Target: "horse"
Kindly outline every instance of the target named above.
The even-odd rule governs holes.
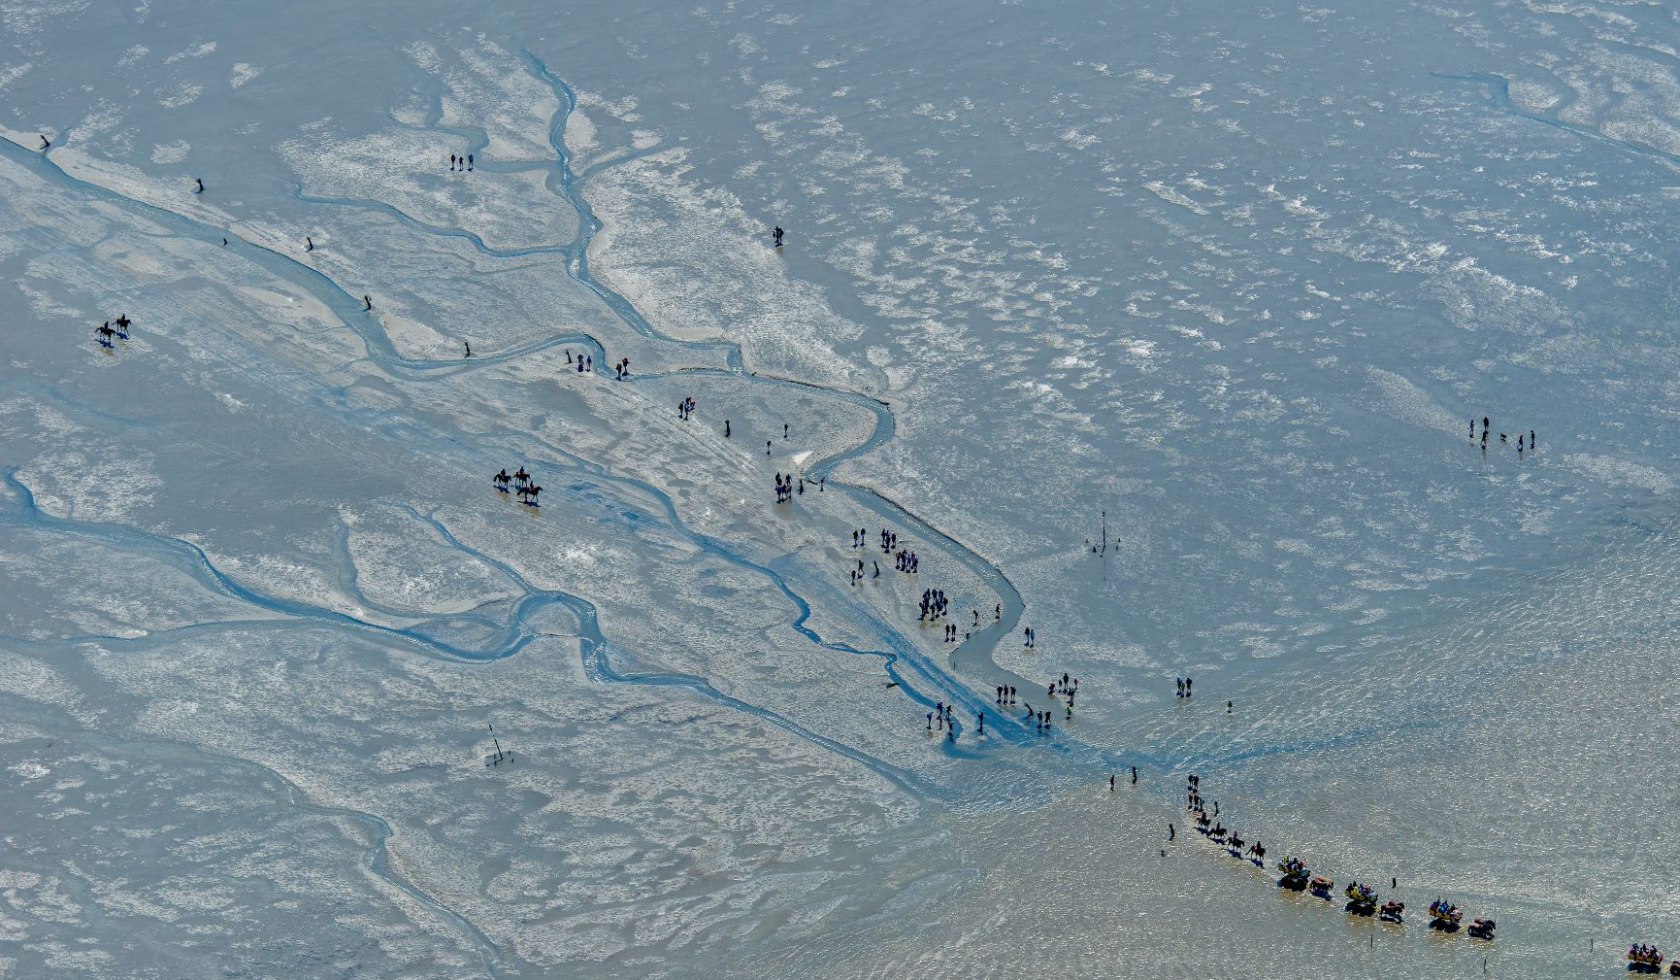
[[[113,346],[112,339],[116,334],[107,321],[95,330],[99,342],[103,347],[110,348]]]

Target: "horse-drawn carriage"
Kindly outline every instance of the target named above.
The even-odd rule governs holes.
[[[1431,921],[1429,927],[1447,932],[1455,932],[1460,928],[1463,915],[1462,911],[1456,906],[1444,900],[1438,899],[1431,903],[1429,910]]]
[[[1350,914],[1369,918],[1375,914],[1377,898],[1376,892],[1370,887],[1354,881],[1345,888],[1344,893],[1348,900],[1344,910]]]
[[[1312,876],[1310,871],[1299,859],[1291,857],[1279,862],[1277,866],[1281,876],[1277,883],[1279,887],[1294,891],[1305,891]]]
[[[1655,974],[1659,972],[1665,958],[1663,953],[1655,947],[1647,944],[1637,944],[1630,947],[1627,956],[1629,971]]]

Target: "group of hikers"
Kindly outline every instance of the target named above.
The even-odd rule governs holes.
[[[473,171],[475,162],[474,154],[469,153],[463,156],[455,154],[450,154],[450,170],[453,172],[469,172]]]
[[[851,583],[858,586],[867,578],[879,579],[881,574],[879,562],[872,560],[873,574],[866,574],[864,561],[856,558],[855,566],[851,571]],[[861,528],[851,531],[851,548],[855,550],[866,547],[867,529]],[[883,529],[880,533],[882,542],[889,540],[896,542],[898,533]],[[801,476],[797,485],[797,492],[803,494],[804,481]],[[902,572],[907,570],[901,563],[897,570]],[[819,482],[820,490],[826,478]],[[883,543],[883,551],[887,550]],[[794,479],[789,474],[789,480]]]
[[[1001,708],[1021,706],[1024,710],[1023,722],[1033,724],[1038,735],[1049,733],[1052,728],[1052,711],[1034,709],[1031,704],[1020,699],[1017,688],[1011,685],[994,685],[994,704]],[[1054,704],[1058,698],[1063,699],[1065,717],[1071,720],[1076,696],[1079,690],[1079,680],[1064,672],[1060,680],[1047,683],[1046,697]],[[1132,769],[1132,783],[1137,783],[1137,773],[1135,765]],[[1113,789],[1114,781],[1112,775],[1109,788]]]
[[[919,557],[916,552],[900,545],[899,531],[883,527],[878,533],[876,543],[882,553],[893,555],[895,571],[907,574],[917,574],[919,570]],[[918,622],[935,623],[949,612],[948,596],[940,589],[926,589],[921,593]],[[790,499],[792,494],[804,494],[804,479],[777,474],[776,479],[778,504]],[[858,559],[849,573],[850,583],[857,586],[867,579],[879,579],[881,572],[879,561],[871,560],[872,572],[867,570],[863,560]],[[868,528],[859,528],[850,532],[850,547],[855,550],[867,548],[869,544]],[[943,623],[942,641],[948,643],[957,642],[961,631],[955,623]],[[978,624],[978,610],[974,614]]]
[[[915,552],[899,548],[899,532],[884,528],[879,533],[878,544],[883,554],[893,554],[896,571],[914,575],[919,569],[919,561]],[[853,533],[852,548],[863,548],[867,546],[867,529],[860,529]],[[924,618],[926,618],[926,608],[924,604]]]
[[[878,544],[883,554],[891,553],[898,545],[898,532],[884,528],[879,532]],[[868,532],[866,528],[860,528],[851,533],[851,548],[860,549],[867,547]],[[902,572],[908,569],[900,568]]]
[[[1070,679],[1069,675],[1063,672],[1060,683],[1052,682],[1047,687],[1047,696],[1053,700],[1059,696],[1065,699],[1065,713],[1067,718],[1071,719],[1076,696],[1079,690],[1079,681],[1077,677]]]
[[[1048,710],[1042,711],[1035,710],[1029,703],[1019,699],[1016,688],[1012,686],[1000,685],[995,687],[994,703],[1000,707],[1012,707],[1018,704],[1024,708],[1023,724],[1030,723],[1035,725],[1036,733],[1041,735],[1049,733],[1052,727],[1051,714]]]
[[[775,476],[776,500],[778,504],[790,502],[795,493],[803,495],[805,491],[805,482],[802,476],[797,478],[792,474],[785,474],[777,473]],[[879,574],[877,565],[877,578]]]
[[[882,575],[878,560],[871,560],[872,574],[866,572],[865,562],[857,558],[850,574],[852,585],[858,585],[867,579],[878,579]],[[884,554],[898,543],[898,532],[883,528],[879,534],[879,544]],[[868,533],[866,527],[851,531],[851,548],[855,550],[867,547]],[[912,574],[915,570],[914,564],[905,560],[906,550],[897,554],[896,570]],[[803,494],[805,482],[801,476],[795,484],[794,477],[789,474],[785,486],[795,493]],[[928,592],[923,593],[923,620],[928,622]],[[819,479],[819,491],[825,482],[826,477]],[[950,632],[947,628],[945,639],[950,640]]]
[[[1530,428],[1526,438],[1526,446],[1524,434],[1519,431],[1517,441],[1517,451],[1520,456],[1526,451],[1531,452],[1537,450],[1537,436],[1534,430]],[[1485,452],[1488,446],[1490,431],[1490,417],[1484,416],[1481,421],[1482,426],[1480,438],[1481,449]],[[1471,417],[1469,424],[1469,438],[1473,443],[1477,438],[1475,418]],[[1501,431],[1498,435],[1501,444],[1508,444],[1508,434]]]
[[[929,734],[939,731],[945,732],[949,740],[954,741],[956,737],[956,725],[954,717],[954,705],[938,702],[933,711],[927,713],[927,730]],[[985,736],[985,712],[976,712],[976,733],[980,738]]]
[[[1024,709],[1023,723],[1029,722],[1035,725],[1036,732],[1043,735],[1051,731],[1052,719],[1050,710],[1037,711],[1027,702],[1020,700],[1016,687],[1008,685],[995,685],[994,690],[994,704],[1000,707],[1012,707],[1020,704]],[[1075,696],[1078,690],[1078,680],[1064,673],[1059,683],[1054,681],[1047,685],[1047,697],[1054,703],[1059,696],[1065,697],[1065,717],[1071,719]],[[1133,772],[1133,783],[1137,782],[1135,766]],[[1111,790],[1114,783],[1111,777]]]

